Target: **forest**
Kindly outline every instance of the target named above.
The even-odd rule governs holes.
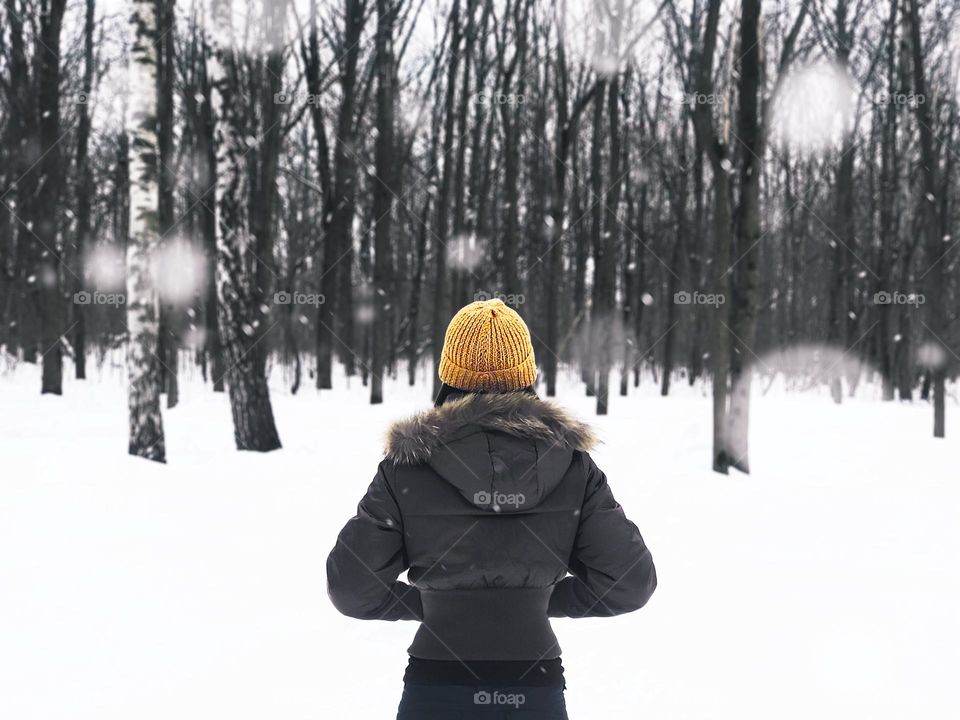
[[[559,375],[572,373],[603,416],[611,399],[652,381],[666,397],[677,383],[707,383],[712,400],[712,470],[749,472],[750,399],[779,374],[798,390],[823,385],[838,405],[864,385],[878,385],[883,401],[929,403],[934,437],[944,438],[946,409],[960,365],[960,120],[960,5],[950,0],[83,0],[3,0],[0,25],[0,351],[7,363],[40,365],[41,394],[60,395],[67,373],[79,381],[118,351],[126,360],[131,455],[165,461],[163,413],[177,405],[179,376],[196,367],[211,391],[228,394],[236,449],[266,452],[281,447],[270,390],[328,393],[357,376],[374,404],[388,401],[385,377],[416,384],[436,364],[450,315],[465,303],[499,296],[529,323],[545,397],[556,395]]]

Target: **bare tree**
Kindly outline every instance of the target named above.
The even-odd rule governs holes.
[[[266,349],[260,343],[268,329],[263,324],[266,295],[265,263],[272,258],[272,205],[274,201],[278,140],[274,133],[280,121],[272,116],[284,106],[276,102],[276,90],[269,84],[262,86],[258,118],[264,125],[259,150],[247,146],[250,118],[244,116],[240,84],[241,61],[235,49],[229,1],[215,0],[211,5],[212,57],[209,67],[216,124],[217,170],[217,245],[218,305],[221,336],[237,449],[265,452],[279,448],[280,442],[274,420],[265,373]],[[276,42],[281,36],[286,3],[273,4],[265,3],[264,18],[272,45],[268,47],[265,73],[278,77],[276,65],[282,63],[283,48]],[[250,192],[251,182],[260,183],[259,194]]]
[[[449,21],[451,35],[444,105],[444,125],[441,151],[442,169],[437,208],[434,261],[435,265],[432,316],[432,345],[434,365],[439,365],[446,322],[450,313],[450,290],[448,278],[448,243],[450,204],[450,190],[453,177],[453,164],[448,160],[454,148],[454,133],[456,117],[454,112],[456,83],[461,50],[462,32],[460,20],[460,0],[453,0]],[[433,381],[433,395],[439,391],[439,378],[435,375]]]
[[[83,292],[83,271],[84,256],[89,246],[92,229],[92,203],[94,191],[89,154],[89,143],[91,128],[91,111],[95,71],[94,41],[96,0],[85,0],[84,24],[83,79],[78,104],[79,112],[76,153],[77,183],[77,224],[73,254],[74,258],[73,293]],[[85,305],[73,303],[73,349],[76,379],[86,379],[86,328]]]
[[[376,180],[373,190],[374,253],[373,290],[372,298],[374,318],[372,334],[371,403],[375,404],[383,402],[383,376],[386,364],[387,344],[390,334],[390,319],[395,305],[392,278],[391,234],[397,156],[394,143],[395,75],[393,44],[394,27],[401,0],[377,0],[376,59],[376,111],[375,172]]]
[[[945,332],[943,292],[945,284],[940,240],[945,234],[946,217],[941,217],[938,209],[946,206],[938,204],[938,193],[945,192],[938,179],[939,160],[934,148],[933,119],[929,102],[917,102],[915,106],[919,129],[924,195],[920,202],[927,257],[932,267],[926,272],[928,292],[931,302],[929,333],[929,341],[932,347],[940,347],[943,343],[942,336]],[[908,0],[907,14],[909,23],[914,87],[919,98],[928,98],[927,83],[924,71],[924,52],[922,43],[920,14],[917,0]],[[944,358],[930,357],[928,375],[932,375],[934,417],[933,437],[941,438],[945,437],[945,400],[946,352],[940,351]]]
[[[344,0],[341,41],[336,51],[341,93],[333,142],[333,171],[328,168],[329,145],[320,106],[316,105],[312,112],[320,171],[325,193],[323,223],[324,243],[320,274],[325,301],[318,308],[316,333],[317,349],[317,388],[332,388],[332,358],[335,339],[342,355],[352,362],[353,350],[349,346],[348,330],[335,331],[340,322],[352,323],[352,308],[342,300],[351,292],[351,266],[353,254],[352,226],[356,209],[356,176],[357,154],[355,143],[357,128],[357,71],[361,48],[361,38],[367,16],[367,0]],[[320,58],[317,38],[316,9],[312,6],[307,69],[308,90],[320,97]]]
[[[37,95],[40,145],[43,149],[39,161],[39,176],[36,193],[37,208],[42,209],[34,215],[35,237],[42,247],[37,275],[42,286],[40,299],[42,362],[42,393],[62,394],[62,335],[66,329],[63,325],[64,306],[61,288],[61,257],[59,237],[59,208],[63,183],[60,112],[60,39],[66,0],[51,0],[41,6],[40,32],[37,38],[38,86]]]
[[[174,64],[176,28],[175,23],[174,0],[158,0],[158,30],[157,113],[159,197],[158,217],[161,246],[168,246],[176,240],[172,232],[175,224],[175,204],[176,176],[174,156]],[[178,402],[178,363],[179,341],[177,330],[177,305],[169,299],[161,297],[159,319],[159,349],[161,384],[167,396],[167,408],[175,407]]]
[[[152,0],[134,0],[130,22],[131,44],[129,67],[129,84],[131,96],[131,108],[129,120],[130,222],[130,237],[127,248],[127,365],[130,424],[129,449],[130,454],[165,463],[164,433],[159,401],[160,389],[157,352],[158,340],[158,300],[153,281],[151,264],[159,241],[158,222],[157,116],[157,4]]]

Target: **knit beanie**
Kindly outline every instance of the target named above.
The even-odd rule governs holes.
[[[518,391],[530,386],[536,381],[537,371],[529,330],[519,314],[498,299],[470,303],[459,310],[451,321],[447,329],[438,372],[441,380],[448,385],[462,390],[495,392]]]

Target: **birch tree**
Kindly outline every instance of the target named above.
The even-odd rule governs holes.
[[[260,344],[269,328],[264,327],[266,301],[263,265],[272,258],[272,248],[267,241],[272,230],[269,210],[275,191],[275,158],[270,156],[275,138],[271,134],[280,120],[268,123],[261,138],[251,137],[249,110],[267,117],[278,108],[275,95],[261,96],[259,108],[252,108],[240,88],[241,61],[233,32],[230,0],[212,0],[211,7],[212,56],[209,66],[215,121],[215,143],[217,151],[216,209],[217,215],[217,283],[220,332],[237,449],[266,452],[281,447],[274,419],[265,372],[266,348]],[[271,42],[266,63],[275,63],[282,50],[277,43],[284,19],[285,3],[274,5],[265,0],[263,8]],[[255,193],[250,186],[254,179],[263,184]],[[264,195],[257,200],[266,206],[252,206],[259,193]],[[258,143],[263,147],[262,155],[256,155]],[[270,74],[279,77],[275,68],[269,68]]]
[[[127,247],[127,362],[129,413],[129,454],[165,463],[164,433],[160,407],[160,387],[157,364],[159,306],[152,275],[151,261],[158,244],[158,224],[159,178],[157,170],[157,44],[157,5],[155,0],[133,0],[130,21],[130,47],[129,70],[130,111],[128,120],[129,150],[130,235]]]

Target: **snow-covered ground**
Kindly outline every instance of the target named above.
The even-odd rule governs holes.
[[[161,466],[126,457],[125,395],[117,368],[85,383],[66,381],[64,397],[41,397],[35,368],[22,366],[0,377],[0,713],[4,720],[326,719],[384,720],[394,717],[413,623],[358,622],[338,615],[325,598],[324,558],[373,475],[387,422],[425,404],[425,394],[391,382],[384,406],[370,407],[360,384],[319,395],[309,387],[294,398],[278,387],[273,401],[284,449],[264,456],[234,451],[227,401],[188,377],[180,406],[165,413],[169,464]],[[678,383],[667,400],[648,381],[638,394],[613,400],[610,417],[594,420],[605,443],[595,455],[630,517],[638,523],[656,559],[661,586],[645,610],[621,618],[554,622],[564,650],[570,716],[578,720],[616,719],[958,718],[960,703],[955,684],[960,666],[960,420],[948,425],[948,440],[932,440],[930,406],[879,402],[874,388],[862,385],[856,398],[836,407],[825,393],[788,394],[776,388],[754,400],[751,476],[720,477],[709,472],[710,405],[703,388]],[[571,383],[559,400],[591,418],[592,404]],[[951,398],[947,420],[960,414]]]

